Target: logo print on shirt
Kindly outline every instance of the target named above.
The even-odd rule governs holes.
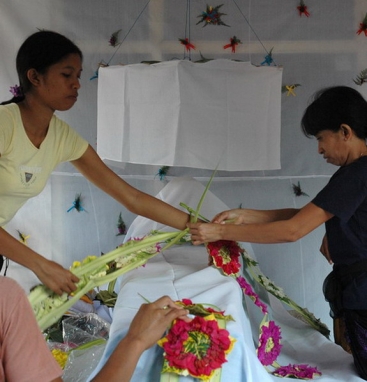
[[[27,184],[31,179],[32,179],[33,175],[32,173],[25,172],[25,178]]]

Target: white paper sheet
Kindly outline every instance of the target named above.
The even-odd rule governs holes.
[[[177,60],[150,65],[140,64],[100,68],[98,88],[98,122],[97,149],[99,154],[103,159],[121,162],[213,169],[219,164],[218,170],[236,171],[245,170],[271,170],[280,168],[280,117],[282,74],[282,68],[264,66],[256,67],[248,62],[242,62],[220,59],[205,63]]]

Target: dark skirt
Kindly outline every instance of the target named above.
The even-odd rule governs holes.
[[[345,309],[343,313],[343,317],[345,325],[346,330],[346,334],[350,347],[354,359],[354,363],[359,375],[362,379],[367,380],[367,310],[351,310]]]

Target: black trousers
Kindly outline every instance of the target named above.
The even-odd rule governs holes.
[[[343,313],[347,337],[350,344],[350,348],[354,359],[354,363],[359,375],[362,379],[367,380],[367,310],[351,310],[345,309]]]

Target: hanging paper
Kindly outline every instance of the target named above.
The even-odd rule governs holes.
[[[98,120],[97,149],[100,156],[114,165],[127,162],[131,163],[213,169],[218,165],[219,170],[234,171],[271,170],[280,168],[280,122],[282,75],[282,69],[274,66],[262,66],[256,67],[249,63],[221,59],[202,63],[194,63],[186,60],[164,62],[152,65],[140,64],[100,68],[98,88]]]

